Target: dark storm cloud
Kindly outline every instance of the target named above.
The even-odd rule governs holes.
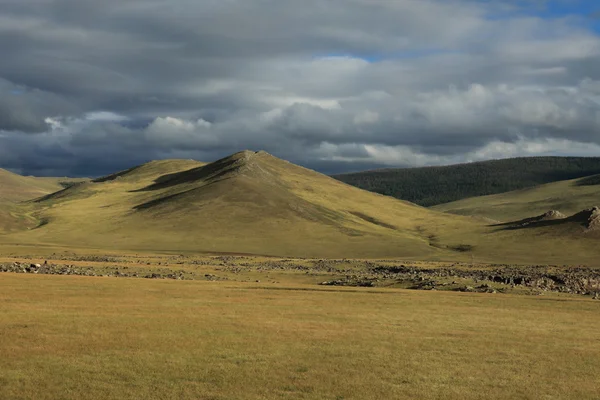
[[[39,132],[43,132],[49,128],[44,119],[51,115],[73,113],[76,108],[58,96],[51,93],[14,84],[11,82],[0,78],[0,130],[13,131],[20,131],[30,133]]]
[[[600,39],[578,15],[536,18],[532,2],[512,1],[484,2],[461,0],[346,0],[291,2],[268,0],[107,0],[2,0],[0,10],[0,166],[35,174],[100,175],[156,158],[193,158],[209,161],[245,148],[260,149],[327,173],[389,165],[430,165],[507,156],[541,154],[589,154],[597,151],[600,140]]]

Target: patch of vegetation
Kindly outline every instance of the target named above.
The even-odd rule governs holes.
[[[349,174],[335,175],[334,178],[359,188],[413,202],[427,207],[471,197],[501,193],[552,182],[580,178],[600,173],[600,157],[528,157],[436,167],[392,169],[375,170]],[[585,182],[587,185],[600,183],[600,174]]]

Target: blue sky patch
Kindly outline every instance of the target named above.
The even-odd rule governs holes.
[[[543,1],[519,0],[511,3],[512,7],[507,8],[506,11],[497,11],[493,14],[488,16],[489,19],[500,19],[511,18],[521,16],[527,16],[538,17],[546,19],[556,19],[568,17],[578,17],[581,19],[580,23],[585,27],[600,34],[600,1],[596,0],[549,0]],[[493,5],[496,0],[482,0],[482,2]]]

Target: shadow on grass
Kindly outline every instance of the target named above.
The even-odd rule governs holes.
[[[200,181],[214,181],[234,171],[244,165],[244,162],[232,157],[227,157],[203,166],[193,168],[185,171],[168,174],[161,176],[155,180],[153,184],[140,189],[134,190],[130,192],[144,192],[164,189],[183,184]]]

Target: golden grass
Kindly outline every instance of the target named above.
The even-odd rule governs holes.
[[[432,207],[436,210],[458,214],[484,217],[503,222],[516,221],[540,215],[550,210],[557,210],[568,216],[600,204],[600,184],[592,185],[581,185],[580,182],[587,178],[578,179],[556,182],[525,189],[493,195],[469,198]]]
[[[83,179],[61,178],[44,178],[28,176],[21,176],[0,168],[0,234],[17,231],[34,227],[40,222],[30,214],[31,207],[17,203],[33,199],[62,189],[60,182],[67,181],[80,181]]]
[[[62,189],[60,182],[64,180],[73,180],[70,178],[44,178],[28,176],[21,176],[0,168],[0,200],[15,202],[23,201],[42,196],[56,191]]]
[[[430,211],[412,204],[360,190],[318,173],[294,165],[264,153],[242,152],[205,167],[193,162],[169,161],[153,162],[106,180],[84,184],[49,198],[39,204],[38,218],[49,223],[39,228],[2,238],[2,242],[128,250],[207,252],[234,252],[288,256],[337,257],[423,256],[449,253],[442,248],[431,246],[428,236],[441,229],[470,231],[480,226],[469,219]]]
[[[267,289],[251,284],[1,274],[0,301],[0,397],[4,399],[271,399],[275,398],[298,399],[471,399],[542,398],[593,399],[599,394],[600,352],[597,330],[598,303],[588,300],[392,290],[322,289],[298,285]]]

